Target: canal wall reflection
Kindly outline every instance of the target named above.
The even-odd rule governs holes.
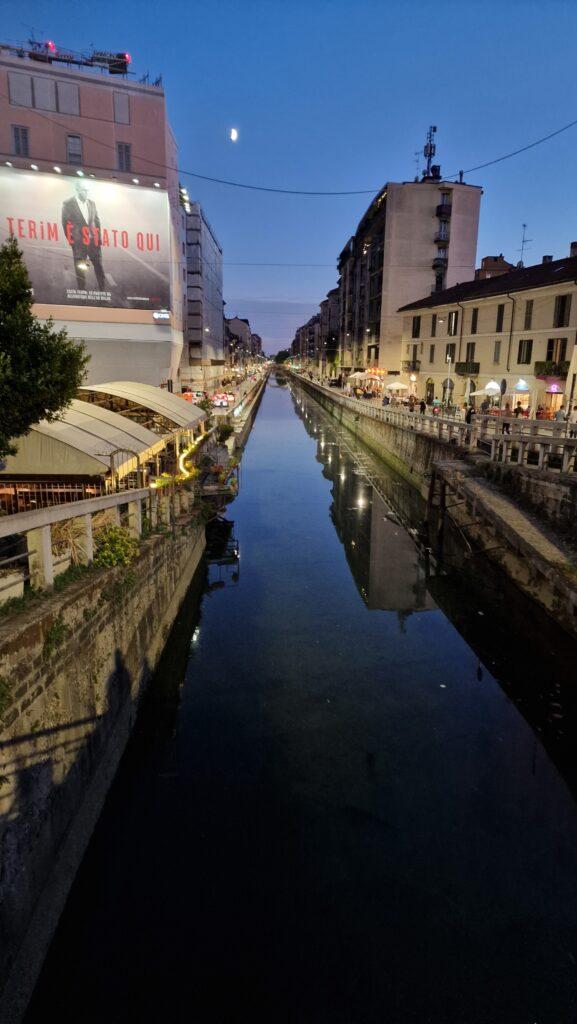
[[[360,596],[369,609],[395,610],[402,631],[410,614],[440,608],[478,657],[478,682],[490,673],[516,705],[573,791],[577,796],[577,689],[575,685],[577,649],[573,640],[519,591],[493,563],[465,547],[457,529],[449,523],[446,528],[442,562],[432,558],[421,531],[426,504],[414,487],[381,462],[365,445],[344,429],[336,427],[333,419],[301,390],[292,390],[294,408],[310,437],[316,441],[316,458],[332,488],[331,519],[343,547]],[[378,493],[354,459],[357,452],[364,465],[370,462],[372,478],[378,480]]]

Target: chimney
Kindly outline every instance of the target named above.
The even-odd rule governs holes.
[[[570,245],[570,257],[577,257],[577,242],[573,241]]]
[[[549,263],[553,261],[553,256],[551,255],[544,255],[542,258],[542,263],[544,264]]]

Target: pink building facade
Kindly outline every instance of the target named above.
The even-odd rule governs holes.
[[[166,197],[169,228],[169,256],[164,259],[170,279],[170,309],[126,308],[130,303],[118,303],[112,284],[109,298],[96,305],[87,298],[77,305],[38,302],[34,311],[40,317],[52,316],[57,327],[65,326],[71,336],[84,340],[90,354],[89,383],[122,378],[158,384],[171,379],[176,391],[182,345],[183,298],[186,264],[181,242],[184,223],[178,184],[176,144],[167,119],[163,87],[141,83],[122,75],[112,75],[106,70],[39,61],[24,53],[0,45],[0,165],[20,173],[29,190],[31,170],[39,180],[47,175],[69,176],[70,192],[82,179],[89,195],[102,182],[115,182],[130,189],[125,193],[135,223],[141,208],[144,230],[151,189],[158,207],[159,193]],[[4,210],[0,193],[0,241],[9,233],[8,210]],[[150,257],[149,273],[156,271]]]

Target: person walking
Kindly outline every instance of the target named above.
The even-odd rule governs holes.
[[[426,412],[426,407],[427,409],[426,403],[424,399],[421,399],[420,403],[419,404],[419,410],[420,414],[424,415]]]
[[[514,413],[515,417],[518,418],[522,415],[523,411],[523,409],[520,402],[518,402],[515,408]]]
[[[570,432],[569,434],[570,438],[577,438],[577,405],[574,405],[568,417],[569,421],[570,428]]]
[[[564,405],[561,405],[559,409],[555,412],[555,421],[560,422],[566,422],[566,414]]]

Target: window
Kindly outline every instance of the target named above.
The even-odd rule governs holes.
[[[74,135],[67,135],[67,160],[68,164],[77,165],[81,165],[82,161],[82,142],[80,136]]]
[[[504,304],[499,304],[497,308],[496,331],[499,332],[503,331],[504,313],[505,308]]]
[[[554,318],[553,327],[565,327],[569,325],[569,321],[571,304],[571,294],[566,294],[557,296],[555,302]]]
[[[493,359],[493,363],[498,365],[500,363],[501,347],[501,340],[495,340],[494,345]]]
[[[114,120],[116,123],[129,124],[130,122],[129,96],[125,93],[114,92],[113,96],[114,116]]]
[[[131,170],[131,145],[126,143],[119,143],[117,145],[117,154],[118,170],[130,172]]]
[[[8,77],[10,104],[15,105],[75,115],[80,114],[78,85],[72,82],[60,81],[56,82],[52,79],[47,77],[36,77],[16,72],[9,72]]]
[[[446,361],[454,362],[456,353],[456,343],[448,343],[446,346],[446,351],[445,355]]]
[[[473,362],[475,359],[475,352],[476,342],[468,342],[466,346],[466,362]]]
[[[56,84],[53,79],[45,78],[33,78],[33,85],[34,107],[41,110],[56,111]]]
[[[28,75],[12,72],[8,72],[10,104],[27,107],[33,107],[32,78]]]
[[[412,321],[412,338],[420,338],[421,316],[413,316]]]
[[[437,314],[432,314],[431,323],[431,337],[436,337],[437,319]]]
[[[567,338],[549,338],[547,345],[547,361],[555,362],[557,363],[565,361],[566,357],[567,343]]]
[[[471,334],[476,334],[478,325],[478,311],[479,313],[478,307],[472,308],[471,321]]]
[[[79,93],[78,86],[74,83],[59,81],[57,85],[58,112],[75,115],[80,115]]]
[[[434,363],[435,355],[435,345],[431,344],[429,348],[429,361],[430,363]]]
[[[16,125],[12,125],[12,141],[13,151],[16,156],[29,157],[29,129],[26,127]]]
[[[524,330],[531,330],[532,328],[533,304],[534,300],[530,299],[525,301],[524,322]]]
[[[458,311],[451,311],[448,316],[448,332],[449,336],[454,336],[457,334],[458,324]]]
[[[532,346],[533,342],[532,339],[520,339],[518,347],[518,355],[517,360],[518,364],[528,364],[531,362],[532,350]]]

